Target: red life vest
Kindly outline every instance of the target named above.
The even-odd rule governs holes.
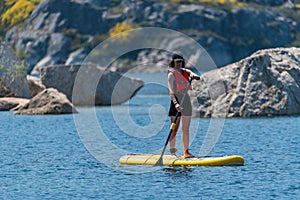
[[[175,85],[177,89],[178,92],[180,92],[188,87],[189,83],[188,80],[189,82],[189,75],[186,70],[187,69],[181,68],[182,72],[183,73],[178,72],[177,70],[171,69],[170,72],[172,72],[175,77]]]

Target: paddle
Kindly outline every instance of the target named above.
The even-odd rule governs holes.
[[[176,126],[176,122],[179,116],[179,113],[181,112],[177,112],[175,118],[170,127],[170,131],[166,141],[162,152],[159,159],[155,165],[156,166],[162,166],[163,164],[163,156],[166,148],[168,144],[170,138],[173,131]],[[187,94],[188,90],[190,87],[192,80],[191,78],[189,81],[189,82],[188,86],[185,91],[183,98],[182,97],[180,105],[182,105]]]

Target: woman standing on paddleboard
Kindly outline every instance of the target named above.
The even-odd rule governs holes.
[[[182,139],[184,154],[184,158],[188,158],[195,157],[188,151],[189,145],[189,130],[191,119],[192,112],[192,108],[190,98],[188,94],[184,95],[186,91],[190,86],[189,79],[194,79],[198,80],[201,78],[190,70],[185,68],[185,62],[183,56],[180,54],[174,54],[171,61],[169,65],[168,76],[168,86],[171,98],[171,102],[169,111],[169,115],[172,123],[173,122],[178,111],[180,116],[177,119],[175,128],[174,128],[169,141],[170,143],[170,153],[176,156],[176,150],[175,146],[176,142],[176,136],[181,120],[182,126]]]

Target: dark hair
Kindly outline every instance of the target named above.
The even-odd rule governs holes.
[[[182,55],[183,54],[177,53],[176,53],[172,55],[172,59],[169,64],[169,67],[174,68],[175,62],[174,60],[177,59],[182,59],[183,61],[182,62],[182,66],[184,69],[185,65],[185,61]]]

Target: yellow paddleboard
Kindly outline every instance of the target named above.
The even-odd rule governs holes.
[[[214,157],[201,157],[189,158],[185,158],[182,156],[177,157],[172,155],[164,155],[163,158],[163,165],[172,166],[240,166],[244,165],[244,159],[242,156],[234,155],[230,156]],[[130,154],[123,156],[119,159],[121,164],[134,165],[155,165],[160,157],[162,155],[158,154]]]

